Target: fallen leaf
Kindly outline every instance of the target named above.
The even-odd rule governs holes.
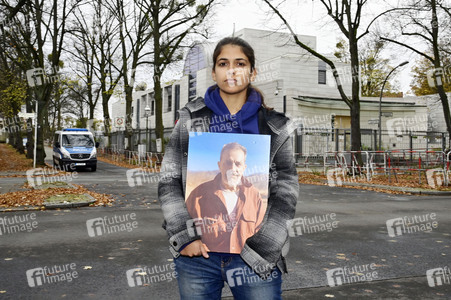
[[[86,270],[90,270],[93,268],[90,266],[84,266],[83,269]]]

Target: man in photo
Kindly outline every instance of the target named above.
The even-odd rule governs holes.
[[[259,229],[265,213],[261,196],[258,190],[243,175],[246,168],[246,161],[247,149],[234,141],[223,146],[218,164],[220,173],[212,180],[201,184],[193,190],[186,201],[188,211],[196,226],[201,226],[202,242],[206,245],[210,252],[240,253],[244,246],[246,239],[255,234]]]

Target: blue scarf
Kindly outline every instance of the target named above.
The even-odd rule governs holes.
[[[210,132],[244,133],[253,134],[259,134],[258,121],[258,110],[261,106],[262,102],[260,95],[256,90],[252,88],[249,96],[239,112],[232,116],[220,95],[219,88],[210,87],[206,92],[204,100],[207,107],[212,110],[212,114],[210,122]]]

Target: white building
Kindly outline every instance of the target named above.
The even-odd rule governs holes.
[[[252,29],[243,29],[234,34],[247,41],[255,50],[257,75],[254,85],[262,91],[267,105],[287,114],[296,120],[300,128],[309,128],[327,129],[331,132],[335,129],[350,129],[350,110],[341,99],[330,69],[325,63],[309,54],[294,42],[289,34]],[[186,55],[183,78],[163,84],[163,121],[166,137],[170,135],[177,116],[177,111],[190,101],[204,95],[208,87],[214,84],[211,76],[213,52],[216,42],[195,43]],[[155,126],[155,102],[152,89],[144,91],[135,92],[133,96],[133,127],[141,130],[141,141],[145,136],[145,130],[148,124],[151,134],[150,139],[156,139],[153,130]],[[389,118],[403,118],[427,113],[426,103],[419,104],[414,100],[400,98],[384,99],[382,103],[382,129],[390,130]],[[379,98],[361,98],[361,127],[367,129],[366,133],[372,135],[363,147],[374,148],[373,130],[377,129],[377,121],[379,114]],[[349,65],[335,61],[337,71],[340,75],[344,92],[351,97],[352,76]],[[305,147],[305,143],[296,141],[296,152],[308,153],[314,151],[334,150],[337,146],[335,137],[327,137],[331,140],[323,143],[328,145],[315,149]],[[299,40],[316,50],[316,36],[298,35]],[[398,147],[394,141],[383,138],[384,149]],[[345,135],[339,141],[339,148],[343,151],[345,141],[350,138]],[[150,108],[150,115],[147,119],[144,109],[148,104]],[[121,110],[113,107],[113,120]],[[399,140],[395,135],[389,137]]]

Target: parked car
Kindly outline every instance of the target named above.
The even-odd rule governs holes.
[[[90,168],[92,172],[96,171],[97,165],[97,156],[96,149],[99,145],[94,140],[92,133],[88,129],[70,128],[55,132],[53,147],[53,163],[54,167],[58,167],[62,170],[71,171],[78,167],[86,168]]]

